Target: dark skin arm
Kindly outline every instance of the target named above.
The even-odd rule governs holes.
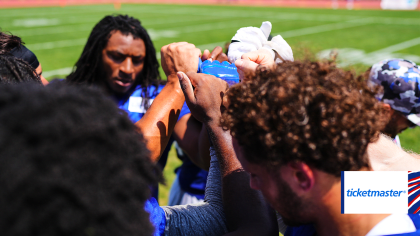
[[[190,72],[186,74],[179,72],[178,74],[187,103],[194,117],[205,125],[217,154],[220,165],[222,177],[222,193],[226,217],[230,236],[237,235],[278,235],[278,231],[276,219],[274,212],[267,205],[262,195],[259,191],[252,190],[249,185],[249,176],[243,169],[235,154],[230,133],[222,129],[219,124],[223,100],[223,97],[228,87],[226,82],[210,75],[194,73]],[[195,87],[194,91],[192,85]]]
[[[189,114],[182,117],[176,124],[174,130],[174,137],[178,144],[188,156],[193,163],[202,169],[208,170],[210,166],[210,155],[209,150],[210,144],[206,129],[204,125],[200,122],[195,119],[191,114]],[[222,62],[228,60],[228,57],[223,53],[223,49],[219,46],[216,46],[211,53],[206,49],[203,54],[201,59],[204,61],[208,59],[215,60]]]
[[[202,123],[196,120],[191,114],[187,114],[180,119],[175,126],[174,131],[174,137],[178,144],[183,150],[194,164],[204,170],[208,170],[210,166],[210,155],[209,151],[210,143],[205,128]]]
[[[192,44],[182,42],[180,43],[174,43],[162,47],[161,52],[161,61],[162,67],[167,77],[167,83],[158,96],[154,99],[153,103],[143,117],[143,118],[134,124],[142,131],[143,135],[147,141],[147,146],[151,153],[151,157],[152,161],[157,162],[164,150],[169,140],[179,116],[179,114],[185,99],[180,87],[179,81],[176,75],[176,72],[181,70],[188,71],[196,71],[198,66],[198,60],[192,60],[189,58],[197,58],[201,55],[201,51]]]

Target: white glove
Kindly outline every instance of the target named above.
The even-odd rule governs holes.
[[[240,59],[243,54],[257,50],[263,48],[268,50],[272,56],[274,61],[276,58],[276,63],[280,63],[287,60],[293,61],[293,53],[291,48],[283,38],[279,35],[275,37],[270,41],[267,40],[270,34],[272,27],[271,23],[268,20],[262,23],[261,28],[252,27],[248,27],[240,28],[232,39],[232,42],[229,47],[228,56],[229,62],[234,63],[238,59]],[[275,54],[276,51],[278,55]]]

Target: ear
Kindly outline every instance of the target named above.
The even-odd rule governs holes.
[[[306,164],[302,162],[291,162],[287,164],[289,171],[290,169],[289,182],[290,186],[293,188],[298,195],[303,194],[309,191],[314,187],[315,181],[314,173],[311,167]]]
[[[395,112],[394,111],[389,104],[385,103],[382,103],[383,106],[385,110],[389,112],[390,116],[391,115]]]

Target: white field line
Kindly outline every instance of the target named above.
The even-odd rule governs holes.
[[[47,78],[59,75],[67,75],[71,73],[73,68],[74,67],[68,67],[64,68],[48,71],[43,72],[42,75],[46,78]]]
[[[25,45],[31,50],[40,50],[53,49],[67,47],[78,46],[86,44],[87,38],[83,38],[81,39],[65,40],[50,42],[41,43],[29,44]]]
[[[352,65],[358,63],[373,64],[380,61],[380,60],[389,59],[390,53],[392,53],[398,51],[415,46],[420,44],[420,37],[389,46],[385,48],[368,53],[364,54],[355,54],[351,57],[347,57],[345,62],[340,63],[340,66],[347,66]]]
[[[95,24],[87,23],[89,24],[72,25],[66,26],[62,26],[46,27],[38,29],[13,30],[12,33],[21,37],[27,36],[42,35],[46,35],[66,33],[77,32],[91,31]],[[148,31],[151,27],[169,23],[167,20],[154,20],[156,21],[149,20],[150,23],[143,23],[148,21],[142,21],[142,23]],[[191,22],[191,18],[187,19],[171,19],[170,24],[177,23]],[[206,20],[210,20],[214,18],[206,18]],[[100,21],[98,17],[95,22]],[[164,30],[168,30],[170,29],[161,29]],[[173,30],[171,27],[170,30]]]
[[[378,50],[372,53],[392,52],[398,51],[420,44],[420,37],[413,39],[387,47],[383,49]]]
[[[333,24],[320,25],[311,27],[287,31],[279,33],[275,33],[271,34],[274,36],[280,34],[283,38],[287,38],[306,35],[313,34],[330,31],[360,26],[363,25],[369,24],[369,22],[368,21],[364,22],[358,22],[360,23],[348,21],[350,22],[333,23]]]
[[[45,11],[39,10],[41,9],[37,7],[35,11],[34,8],[20,9],[15,10],[13,9],[0,9],[0,18],[23,17],[27,17],[40,16],[42,17],[56,15],[62,16],[65,15],[88,14],[105,12],[110,14],[113,13],[123,13],[127,11],[133,11],[141,13],[145,13],[149,12],[153,10],[169,10],[174,8],[170,7],[154,6],[146,5],[142,5],[134,9],[126,9],[123,4],[122,9],[116,10],[111,4],[103,6],[97,5],[92,6],[72,7],[66,7],[66,9],[62,9],[56,8],[58,9],[49,8]]]

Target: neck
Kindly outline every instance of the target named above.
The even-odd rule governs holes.
[[[318,235],[323,236],[331,235],[344,236],[364,236],[377,224],[389,215],[383,214],[341,214],[341,181],[338,181],[323,197],[321,201],[323,202],[318,212],[315,225]]]

